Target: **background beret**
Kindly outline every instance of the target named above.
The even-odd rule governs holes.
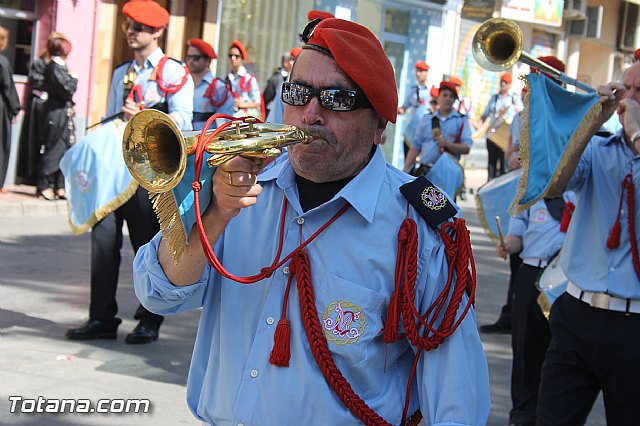
[[[512,82],[512,77],[510,73],[503,73],[501,77],[501,81],[505,81],[506,83],[511,84]]]
[[[636,49],[634,53],[634,59],[636,60],[640,60],[640,48],[638,49]]]
[[[415,68],[427,71],[431,68],[430,67],[426,62],[422,61],[419,61],[415,63]]]
[[[240,41],[236,40],[234,40],[231,45],[230,48],[235,47],[240,51],[241,57],[243,60],[247,60],[247,54],[246,50],[244,46]]]
[[[123,6],[122,11],[124,15],[139,23],[155,28],[160,28],[166,26],[169,22],[170,15],[169,12],[157,3],[150,0],[133,0],[128,2]]]
[[[376,112],[385,120],[396,123],[398,96],[394,71],[390,62],[380,43],[373,33],[365,27],[350,21],[332,18],[321,20],[310,34],[308,45],[317,46],[328,51],[342,71],[352,79],[364,92]]]
[[[543,57],[538,57],[537,59],[544,63],[561,72],[564,72],[566,68],[564,63],[555,56],[545,56]],[[540,72],[554,81],[562,86],[562,81],[558,80],[553,76],[541,70]],[[537,73],[538,70],[530,67],[531,69],[531,73]]]
[[[204,55],[211,59],[215,59],[217,57],[214,50],[212,46],[203,40],[199,38],[193,38],[188,40],[188,45],[194,47],[200,51]]]
[[[294,59],[295,58],[299,55],[302,50],[300,47],[295,47],[290,50],[290,57],[291,55]]]
[[[450,82],[459,87],[463,87],[463,83],[461,79],[455,76],[450,76],[448,80]]]
[[[453,83],[450,81],[442,81],[440,84],[439,89],[439,93],[443,88],[452,91],[455,96],[456,100],[458,97],[457,86]]]
[[[310,12],[309,10],[307,17],[308,17],[308,21],[312,21],[316,19],[321,19],[334,18],[334,15],[328,12],[326,12],[318,10],[311,10]]]
[[[432,98],[437,98],[439,94],[439,88],[435,86],[432,86],[430,90],[430,94]]]

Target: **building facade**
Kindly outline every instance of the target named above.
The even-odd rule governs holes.
[[[307,12],[313,9],[331,12],[337,17],[356,21],[370,28],[379,38],[395,69],[400,101],[415,82],[413,63],[422,59],[430,64],[429,85],[437,85],[444,76],[456,75],[464,82],[460,93],[471,101],[471,115],[478,117],[491,94],[497,90],[499,75],[478,67],[471,54],[471,40],[480,22],[462,17],[464,0],[241,0],[237,1],[211,0],[155,0],[170,11],[171,19],[161,45],[167,54],[178,59],[183,58],[188,38],[200,37],[212,43],[219,57],[213,64],[214,73],[223,78],[228,72],[227,48],[234,39],[240,40],[247,46],[249,67],[263,85],[279,64],[282,53],[302,43],[298,36],[307,21]],[[125,0],[0,0],[0,24],[11,31],[10,46],[4,53],[12,64],[19,94],[24,105],[30,90],[27,80],[29,65],[43,49],[50,31],[63,32],[74,45],[67,64],[79,77],[78,90],[74,96],[78,137],[88,125],[98,122],[104,116],[112,71],[119,63],[132,58],[120,25],[124,18],[120,12]],[[535,55],[556,55],[567,64],[567,73],[594,86],[621,77],[621,72],[631,61],[635,48],[640,46],[639,16],[640,0],[554,0],[554,7],[560,12],[559,25],[550,25],[544,20],[515,16],[523,32],[525,50]],[[402,129],[405,124],[401,116],[396,126],[389,126],[387,142],[383,147],[385,157],[396,165],[402,165]],[[499,16],[510,13],[506,6],[536,9],[541,0],[503,0],[496,3],[492,15]],[[7,184],[13,183],[22,112],[14,126],[11,156]],[[512,71],[515,75],[528,73],[528,67],[517,64]],[[517,93],[523,86],[514,78],[514,88]]]

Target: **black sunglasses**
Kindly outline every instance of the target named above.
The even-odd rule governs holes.
[[[122,26],[122,28],[123,32],[127,33],[129,29],[131,29],[136,32],[143,32],[143,31],[151,33],[154,32],[154,28],[140,23],[135,21],[130,23],[127,21],[123,21]]]
[[[373,108],[365,95],[355,90],[337,89],[318,89],[299,83],[284,82],[282,86],[282,101],[288,105],[297,106],[303,106],[309,103],[313,97],[318,97],[321,106],[326,109],[333,111],[343,112],[352,111],[359,108]]]
[[[228,55],[229,59],[240,59],[241,57],[241,55],[234,54],[230,54]]]
[[[201,60],[206,57],[202,55],[185,55],[185,62],[189,60],[197,61]]]

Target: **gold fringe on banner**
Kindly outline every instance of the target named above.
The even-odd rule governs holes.
[[[68,202],[67,201],[68,222],[72,231],[75,235],[79,235],[85,233],[106,216],[126,203],[135,193],[139,185],[133,178],[124,191],[117,195],[111,200],[96,210],[85,223],[78,225],[74,224],[71,219],[71,210]]]
[[[174,261],[174,264],[178,264],[179,260],[185,249],[186,245],[186,231],[180,217],[177,203],[172,191],[167,191],[161,193],[153,192],[149,192],[149,196],[154,210],[158,219],[162,236],[166,240],[169,249]]]

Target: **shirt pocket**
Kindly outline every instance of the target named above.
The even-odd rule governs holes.
[[[334,359],[339,364],[341,359],[348,365],[358,366],[368,360],[368,352],[376,339],[382,340],[382,333],[383,324],[381,311],[385,297],[371,289],[328,273],[323,278],[320,285],[316,290],[316,305],[322,330]]]

